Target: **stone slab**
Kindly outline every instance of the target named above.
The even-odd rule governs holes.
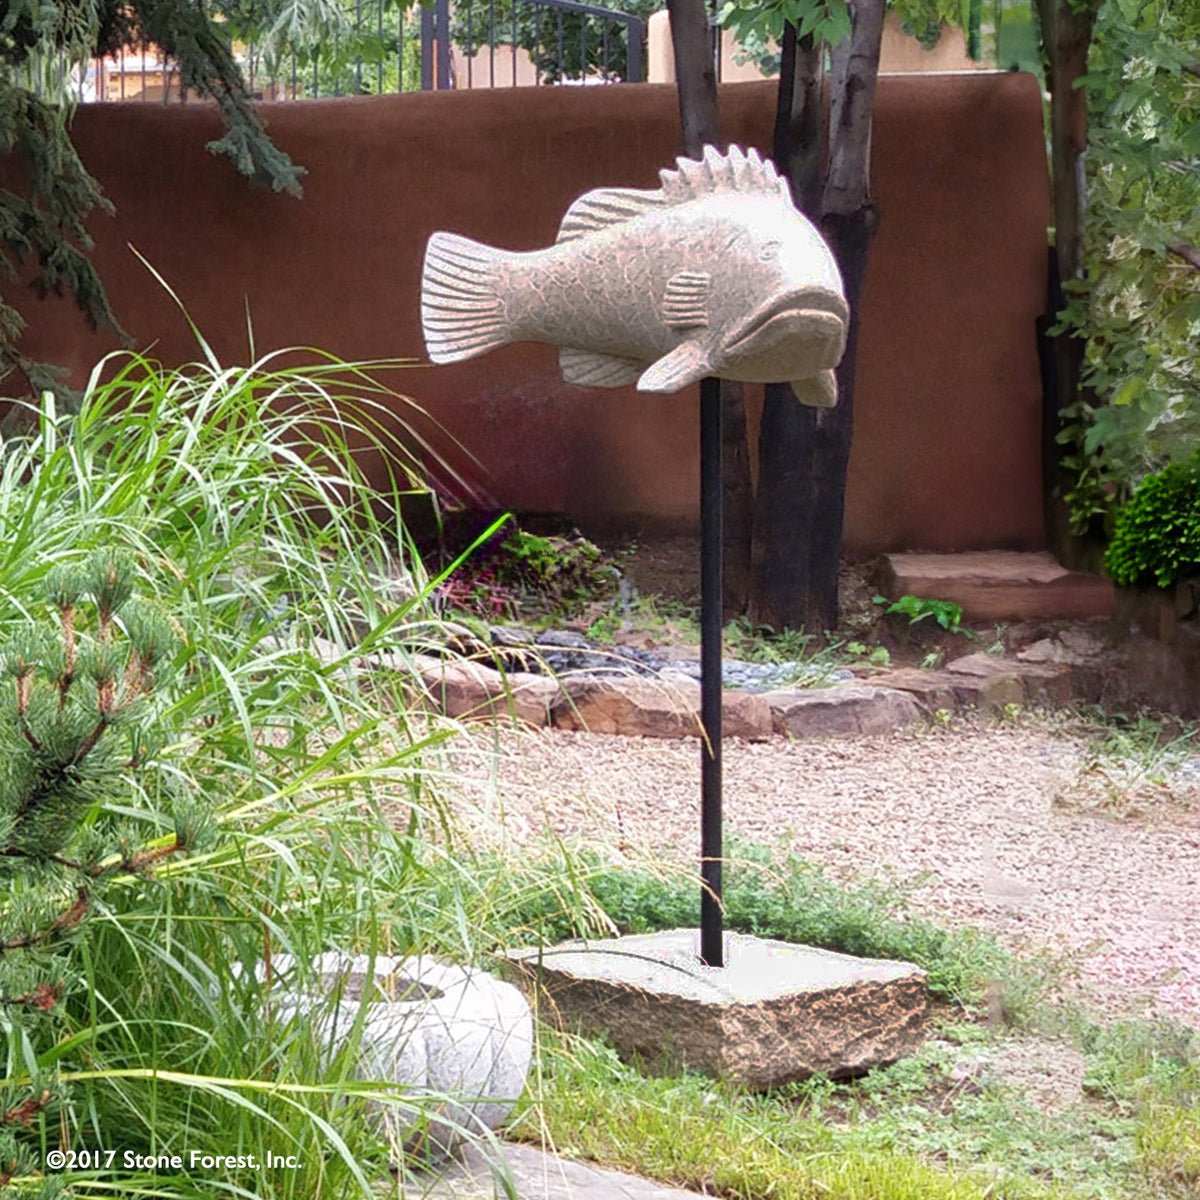
[[[799,738],[820,737],[848,737],[883,734],[905,728],[921,719],[921,711],[915,700],[903,690],[863,684],[811,689],[779,690],[765,693],[763,697],[770,707],[774,732]]]
[[[893,600],[909,593],[922,598],[953,601],[962,607],[965,620],[1081,619],[1112,616],[1115,611],[1115,591],[1111,581],[1101,576],[1065,569],[1048,552],[976,551],[952,554],[905,553],[884,555],[876,582],[882,592]]]
[[[410,1200],[492,1200],[505,1195],[499,1180],[505,1174],[514,1186],[518,1200],[687,1200],[701,1197],[699,1193],[668,1187],[625,1173],[562,1159],[531,1146],[507,1144],[500,1147],[502,1163],[474,1148],[465,1149],[454,1163],[443,1174],[425,1179],[416,1179],[405,1185],[401,1195]]]
[[[700,737],[700,686],[691,680],[670,682],[628,678],[567,677],[561,680],[561,690],[551,705],[550,723],[557,728],[598,733],[671,738]],[[725,690],[722,699],[722,736],[764,740],[772,734],[772,715],[769,705],[760,695]]]
[[[699,931],[677,930],[509,952],[508,958],[534,997],[537,1015],[570,1029],[608,1033],[623,1056],[693,1067],[752,1089],[770,1088],[818,1073],[839,1077],[853,1076],[916,1052],[924,1043],[927,996],[924,972],[910,963],[855,958],[825,950],[733,933],[725,934],[725,966],[707,967],[698,960]]]

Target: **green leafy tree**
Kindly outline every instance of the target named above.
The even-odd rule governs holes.
[[[1066,558],[1077,551],[1060,520],[1067,511],[1080,531],[1144,470],[1190,453],[1200,440],[1194,348],[1200,332],[1197,295],[1200,278],[1200,120],[1200,5],[1190,0],[1030,0],[1048,90],[1054,237],[1058,271],[1071,297],[1053,353],[1065,453],[1048,471],[1047,516],[1052,545]],[[865,143],[870,124],[881,5],[841,0],[727,0],[720,18],[758,58],[769,59],[772,38],[782,51],[774,154],[798,202],[823,231],[841,265],[854,314],[872,225]],[[768,387],[759,448],[759,485],[753,509],[753,564],[746,606],[757,621],[779,627],[830,628],[836,618],[836,578],[853,410],[854,329],[839,374],[839,405],[831,411],[797,407],[782,387]],[[979,55],[987,32],[997,61],[1003,61],[1004,4],[993,6],[990,32],[984,29],[982,0],[899,0],[891,5],[906,30],[932,46],[946,25],[964,27],[971,55]],[[827,66],[831,101],[828,122],[819,113]],[[1015,59],[1028,66],[1018,44],[1024,22],[1013,13]]]
[[[255,85],[267,79],[274,95],[294,92],[310,97],[387,93],[420,89],[420,48],[418,20],[412,15],[413,0],[380,0],[365,4],[358,0],[223,0],[220,9],[226,34],[249,47]]]
[[[451,33],[454,43],[471,53],[489,45],[517,45],[528,53],[544,83],[555,83],[564,79],[579,79],[588,74],[625,77],[627,69],[627,32],[625,24],[592,15],[553,9],[524,0],[462,0],[452,8]],[[644,18],[663,7],[663,0],[589,0],[597,6]]]
[[[1099,10],[1084,83],[1090,123],[1082,271],[1068,286],[1069,302],[1061,320],[1080,360],[1080,389],[1064,412],[1064,497],[1074,533],[1106,530],[1114,505],[1144,473],[1186,458],[1200,446],[1200,376],[1196,369],[1195,348],[1200,338],[1200,59],[1200,5],[1167,0],[1136,4],[1128,0],[1107,0]]]
[[[0,151],[16,164],[0,191],[0,262],[9,281],[15,281],[30,261],[36,263],[31,284],[40,293],[72,294],[93,326],[120,329],[88,252],[93,245],[85,223],[95,210],[111,211],[111,205],[76,153],[69,131],[74,81],[91,59],[131,47],[154,44],[177,63],[181,85],[193,94],[214,99],[225,124],[225,133],[208,145],[210,150],[229,159],[240,172],[258,183],[298,195],[302,171],[270,141],[229,48],[227,35],[201,0],[0,0],[0,62],[7,68],[0,80]],[[28,358],[17,346],[25,323],[14,304],[0,298],[0,372],[18,372],[30,389],[39,390],[55,384],[53,370]]]

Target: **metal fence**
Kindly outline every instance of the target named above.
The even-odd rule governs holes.
[[[252,93],[259,99],[285,100],[436,89],[561,84],[583,85],[644,80],[645,24],[640,16],[574,0],[435,0],[409,12],[391,0],[347,0],[342,25],[317,45],[290,48],[269,57],[253,39],[230,42]],[[145,100],[167,102],[188,100],[174,66],[151,47],[92,62],[86,74],[72,81],[71,87],[81,101]]]

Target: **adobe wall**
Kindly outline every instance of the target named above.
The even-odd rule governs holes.
[[[350,358],[423,355],[417,297],[426,236],[442,227],[503,248],[531,249],[552,243],[560,214],[579,193],[599,185],[657,186],[657,171],[678,153],[677,100],[672,86],[629,86],[419,94],[265,105],[265,115],[276,141],[309,170],[303,201],[255,190],[203,148],[219,132],[215,114],[205,106],[105,105],[82,107],[72,130],[81,153],[116,205],[117,215],[94,220],[97,262],[125,329],[163,361],[182,362],[199,356],[182,315],[127,247],[133,244],[179,293],[205,337],[227,362],[245,360],[247,305],[259,350],[307,343]],[[1039,92],[1033,77],[1013,74],[883,77],[880,82],[872,162],[879,218],[864,296],[855,439],[848,486],[847,547],[854,551],[1042,546],[1039,377],[1033,323],[1043,306],[1048,194]],[[399,386],[447,426],[483,464],[475,478],[501,507],[660,530],[691,528],[695,518],[698,470],[696,389],[671,397],[570,388],[559,380],[555,350],[521,345],[460,365],[406,370]],[[115,340],[88,332],[72,302],[21,300],[30,328],[23,348],[33,356],[69,364],[78,382]],[[775,93],[773,83],[725,84],[720,99],[726,139],[769,148]]]

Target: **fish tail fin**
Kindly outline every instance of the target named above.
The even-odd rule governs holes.
[[[508,256],[506,252],[448,232],[434,232],[427,243],[422,276],[421,301],[422,328],[429,358],[435,363],[452,363],[476,356],[508,342],[510,332],[503,303],[497,291],[496,266]]]

